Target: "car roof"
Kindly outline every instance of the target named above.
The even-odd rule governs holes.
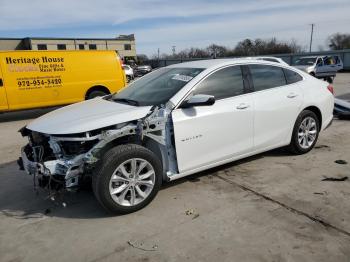
[[[229,59],[220,59],[200,60],[194,61],[175,64],[168,66],[168,68],[201,68],[205,69],[223,66],[227,65],[240,64],[246,64],[250,63],[265,64],[276,65],[277,63],[276,62],[272,62],[259,59],[259,60],[255,59],[237,58],[231,58]],[[283,65],[281,64],[279,63],[279,65]]]

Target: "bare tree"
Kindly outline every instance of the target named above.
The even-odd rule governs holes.
[[[150,59],[146,56],[148,55],[142,54],[137,54],[137,60],[139,64],[143,64],[145,62],[149,60]]]
[[[207,51],[212,58],[223,57],[227,56],[228,52],[228,48],[226,48],[226,47],[214,44],[211,44],[211,45],[207,47]]]
[[[332,50],[336,50],[349,49],[350,47],[350,34],[347,34],[335,33],[328,38],[328,45]]]
[[[276,38],[272,38],[268,40],[263,40],[258,38],[254,40],[246,39],[242,41],[237,44],[234,50],[234,55],[241,56],[249,56],[264,55],[268,55],[286,53],[295,53],[300,52],[302,48],[297,44],[295,40],[293,40],[289,43],[285,42],[279,42]]]

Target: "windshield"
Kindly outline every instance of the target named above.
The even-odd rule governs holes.
[[[313,65],[316,61],[316,57],[311,57],[307,58],[301,58],[296,60],[294,64],[295,65]]]
[[[161,68],[144,76],[138,80],[132,83],[126,88],[112,96],[111,99],[117,102],[126,103],[139,106],[145,106],[165,104],[173,96],[204,69],[194,68]]]

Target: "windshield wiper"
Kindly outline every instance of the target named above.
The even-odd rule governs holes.
[[[136,106],[139,106],[139,102],[135,100],[124,98],[113,98],[113,101],[120,102]]]

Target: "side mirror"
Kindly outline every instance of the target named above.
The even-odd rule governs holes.
[[[210,95],[206,95],[198,94],[193,96],[187,100],[183,101],[183,102],[180,106],[180,108],[188,108],[198,106],[209,106],[214,104],[215,102],[215,97]]]

